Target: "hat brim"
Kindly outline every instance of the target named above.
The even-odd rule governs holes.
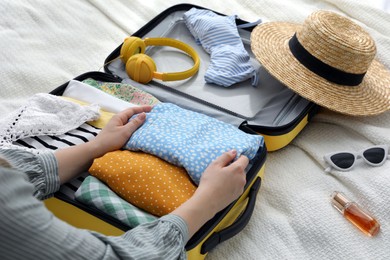
[[[281,82],[301,96],[319,105],[344,114],[356,116],[361,116],[376,115],[384,112],[390,109],[390,72],[378,60],[374,59],[364,78],[362,83],[357,86],[346,86],[333,83],[319,76],[308,69],[297,60],[290,51],[288,44],[289,40],[301,26],[300,24],[281,22],[269,22],[257,26],[251,33],[251,45],[252,51],[263,67],[271,74]]]

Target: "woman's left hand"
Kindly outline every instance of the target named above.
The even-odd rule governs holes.
[[[133,107],[125,110],[113,116],[107,124],[94,139],[86,143],[81,144],[63,149],[59,149],[55,153],[58,165],[58,173],[61,185],[72,179],[82,172],[88,170],[94,159],[100,157],[109,152],[122,148],[136,130],[142,125],[145,120],[146,116],[145,112],[150,112],[152,108],[151,106],[143,106],[139,107]],[[136,114],[140,114],[133,119],[129,121],[130,118]]]
[[[113,116],[111,119],[95,138],[90,141],[95,148],[95,158],[102,156],[106,153],[112,151],[117,150],[123,147],[125,143],[129,140],[131,136],[144,122],[146,118],[145,112],[150,112],[152,108],[151,106],[141,106],[139,107],[135,107],[129,108]],[[138,114],[136,117],[129,121],[129,120],[134,114]]]

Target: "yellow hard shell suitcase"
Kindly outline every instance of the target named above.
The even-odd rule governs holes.
[[[317,110],[316,105],[300,97],[281,84],[259,66],[260,83],[257,89],[251,86],[249,82],[240,83],[231,88],[217,88],[204,83],[203,77],[205,69],[210,62],[210,57],[195,41],[186,28],[182,18],[184,13],[194,7],[203,8],[189,4],[179,4],[171,7],[161,13],[148,23],[137,31],[134,35],[142,38],[151,37],[167,37],[177,39],[186,43],[193,47],[200,56],[202,67],[197,74],[189,80],[174,82],[168,82],[152,81],[146,85],[130,80],[126,73],[123,64],[119,58],[121,45],[108,56],[105,62],[105,72],[88,72],[75,78],[80,81],[88,78],[108,82],[116,82],[129,83],[156,96],[159,100],[174,103],[182,107],[195,110],[218,118],[222,117],[226,121],[235,125],[243,131],[254,134],[261,134],[265,140],[266,148],[259,150],[256,156],[250,163],[247,173],[247,182],[244,192],[241,196],[204,225],[187,243],[186,248],[189,259],[203,259],[214,247],[237,234],[246,226],[252,214],[264,172],[267,151],[274,151],[282,148],[295,138],[310,120]],[[84,205],[74,200],[74,194],[82,181],[88,173],[84,173],[82,176],[63,185],[54,197],[45,201],[46,206],[59,218],[79,228],[84,228],[97,231],[107,235],[120,235],[130,228],[111,217],[96,209]],[[162,47],[150,47],[146,52],[155,59],[160,60],[159,71],[170,70],[181,71],[184,65],[169,60],[169,53]],[[252,57],[254,64],[256,62],[250,49],[250,34],[252,27],[238,30],[245,47]],[[61,95],[69,83],[69,81],[52,91],[52,94]],[[243,97],[239,102],[243,107],[232,106],[231,100],[237,96]],[[245,24],[244,20],[236,19],[237,24]],[[218,99],[208,99],[217,95]],[[163,64],[170,64],[165,69]]]
[[[206,223],[187,243],[186,248],[189,259],[203,259],[211,249],[240,232],[247,224],[254,210],[257,194],[259,190],[264,172],[267,151],[265,147],[259,150],[255,158],[251,160],[250,165],[247,171],[247,182],[243,194],[236,200]],[[79,177],[61,186],[60,190],[51,198],[45,201],[46,207],[61,219],[76,227],[93,230],[108,235],[120,235],[131,228],[117,220],[95,208],[87,206],[75,200],[74,193],[88,174],[83,172]],[[118,82],[118,78],[106,73],[98,72],[88,72],[73,79],[80,81],[89,78],[106,82]],[[69,82],[67,82],[51,92],[51,94],[62,95]]]

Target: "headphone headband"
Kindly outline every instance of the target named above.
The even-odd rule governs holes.
[[[196,52],[192,47],[185,43],[171,38],[146,38],[144,41],[146,46],[167,46],[179,49],[188,54],[192,58],[194,62],[194,66],[186,71],[178,72],[163,73],[159,72],[155,72],[155,78],[165,81],[169,81],[182,80],[190,77],[194,75],[198,71],[200,63],[200,59]]]
[[[198,71],[200,64],[200,60],[198,55],[194,49],[186,43],[170,38],[147,38],[143,40],[137,37],[131,36],[133,37],[126,38],[121,49],[121,56],[126,65],[126,70],[131,78],[142,83],[148,83],[153,78],[159,79],[165,81],[170,81],[183,80],[192,76]],[[156,71],[156,67],[153,60],[148,56],[144,57],[141,59],[133,54],[144,53],[147,46],[169,46],[180,50],[186,53],[193,59],[194,63],[193,67],[187,70],[180,72],[174,72],[164,73]],[[150,72],[143,72],[147,68]],[[132,58],[139,59],[133,62]],[[151,74],[146,76],[140,73]]]

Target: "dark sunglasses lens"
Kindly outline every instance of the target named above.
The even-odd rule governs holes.
[[[355,160],[355,158],[353,154],[347,153],[337,153],[339,154],[332,155],[330,158],[333,163],[337,166],[342,169],[346,169],[350,168],[353,164]]]
[[[385,156],[385,150],[382,148],[371,148],[363,152],[363,156],[370,162],[374,164],[378,164],[382,162]]]

